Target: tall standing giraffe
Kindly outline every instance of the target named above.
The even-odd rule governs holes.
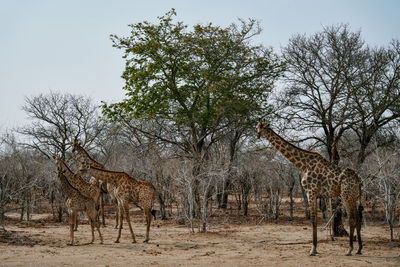
[[[152,215],[155,217],[155,212],[152,208],[155,195],[155,189],[151,184],[145,181],[138,180],[123,172],[112,171],[92,166],[83,162],[77,172],[83,174],[88,174],[104,182],[112,184],[115,189],[114,191],[118,201],[119,213],[119,222],[118,235],[115,243],[119,243],[123,221],[124,214],[130,230],[132,238],[132,242],[136,243],[135,236],[130,222],[129,211],[129,202],[132,202],[143,209],[146,219],[146,234],[144,242],[149,242],[149,234]]]
[[[80,211],[84,211],[88,216],[90,221],[92,237],[91,243],[95,242],[94,241],[94,226],[97,230],[99,235],[101,245],[103,243],[103,239],[100,230],[100,224],[98,218],[98,211],[95,202],[90,198],[84,196],[75,188],[70,184],[67,177],[74,175],[66,169],[62,167],[63,163],[59,157],[56,157],[57,173],[57,177],[60,179],[62,188],[67,196],[66,206],[70,211],[70,216],[69,220],[70,228],[70,241],[69,245],[74,245],[74,226],[76,221],[77,213]]]
[[[100,163],[91,157],[87,151],[81,146],[77,140],[72,141],[72,153],[76,153],[79,162],[85,162],[85,164],[89,164],[96,167],[104,169],[104,165]],[[95,179],[92,176],[89,181],[89,183],[93,184],[98,185],[101,190],[105,192],[110,194],[113,201],[117,205],[117,202],[116,197],[114,193],[114,186],[108,183],[100,183]],[[101,193],[100,198],[100,209],[101,207],[102,221],[104,227],[105,225],[104,210],[103,196]],[[118,208],[117,206],[115,220],[116,220],[115,228],[117,228],[118,224]]]
[[[285,140],[276,133],[263,121],[259,121],[257,127],[257,139],[262,135],[279,151],[290,161],[302,171],[303,177],[301,182],[306,192],[311,208],[311,218],[313,230],[313,245],[310,252],[310,256],[316,255],[317,239],[317,198],[329,198],[341,196],[349,216],[350,233],[349,238],[349,248],[346,255],[350,256],[353,249],[353,241],[354,229],[356,229],[358,242],[359,246],[357,254],[361,254],[362,247],[361,232],[361,216],[362,206],[357,207],[357,201],[361,196],[361,180],[355,171],[348,168],[342,169],[326,160],[318,153],[305,150],[295,146]]]

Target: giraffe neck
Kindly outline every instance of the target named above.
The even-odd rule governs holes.
[[[64,174],[59,172],[58,174],[58,178],[60,179],[63,190],[67,196],[69,198],[73,197],[78,191],[69,183],[67,178]]]
[[[272,129],[268,128],[263,130],[263,133],[266,138],[277,150],[297,167],[304,171],[308,169],[314,164],[317,162],[312,159],[321,158],[323,157],[320,154],[302,149],[290,143],[284,139],[272,130]]]
[[[123,172],[118,172],[110,171],[103,169],[97,167],[91,166],[89,170],[89,174],[97,179],[98,179],[104,182],[109,183],[115,186],[117,186],[121,185],[121,181],[128,176],[127,175],[127,174]]]
[[[78,146],[77,149],[78,156],[81,162],[85,162],[93,166],[100,168],[104,168],[104,165],[100,163],[95,160],[87,153],[85,149],[80,146]]]
[[[62,167],[65,171],[65,175],[70,185],[76,189],[78,189],[81,194],[87,197],[95,199],[97,198],[97,194],[96,190],[92,190],[92,185],[86,181],[78,174],[76,174],[69,169],[65,162],[60,162],[62,163]]]

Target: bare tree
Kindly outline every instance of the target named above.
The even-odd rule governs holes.
[[[17,131],[27,137],[26,145],[39,151],[49,158],[60,154],[64,159],[73,139],[80,139],[84,145],[92,143],[100,134],[105,125],[99,119],[97,107],[93,104],[91,99],[83,96],[50,92],[51,93],[25,98],[25,104],[22,108],[33,121],[30,125],[22,127]]]
[[[339,25],[337,26],[325,27],[322,31],[307,37],[303,35],[297,35],[290,39],[288,44],[283,50],[283,56],[287,62],[287,73],[286,80],[288,87],[282,94],[281,102],[285,108],[281,115],[290,122],[292,129],[304,132],[303,140],[312,139],[316,145],[322,146],[332,163],[338,164],[340,159],[338,148],[339,144],[346,132],[353,130],[359,138],[358,157],[358,166],[360,166],[366,155],[366,149],[371,139],[378,130],[398,117],[399,85],[399,42],[393,42],[391,48],[371,49],[362,40],[360,32],[351,32],[348,25]],[[346,235],[341,218],[342,213],[338,211],[333,224],[334,236]]]
[[[400,202],[400,180],[398,171],[400,167],[400,154],[398,148],[396,151],[388,147],[386,148],[376,148],[375,152],[369,157],[366,160],[368,172],[374,174],[367,177],[369,178],[365,180],[367,192],[376,198],[378,202],[380,202],[384,208],[385,212],[385,223],[389,224],[391,242],[394,240],[394,233],[393,233],[396,216],[396,208]]]
[[[91,144],[101,133],[105,125],[99,118],[97,107],[93,104],[91,99],[86,97],[69,94],[65,94],[50,92],[51,93],[30,97],[26,97],[25,104],[22,108],[33,122],[29,125],[22,127],[16,130],[25,137],[23,143],[27,147],[38,151],[49,159],[59,155],[65,160],[67,151],[70,147],[73,140],[79,138],[83,144]],[[58,221],[62,220],[64,198],[60,185],[57,181],[54,185],[57,187],[52,189],[50,199],[52,206],[56,201],[58,217]]]
[[[26,219],[30,221],[32,191],[35,187],[38,181],[37,171],[39,165],[31,151],[24,150],[16,143],[14,135],[6,134],[0,138],[0,145],[1,149],[0,154],[0,225],[4,230],[3,222],[5,213],[11,211],[20,209],[21,213],[21,221],[26,210]],[[18,205],[14,207],[7,205],[12,203]]]
[[[357,77],[348,80],[349,88],[354,88],[351,92],[351,107],[356,110],[355,119],[351,126],[358,139],[358,144],[356,165],[359,169],[368,154],[367,148],[374,136],[386,126],[392,126],[400,116],[400,80],[400,41],[394,39],[388,48],[376,48],[366,50],[367,56],[365,60],[359,63],[363,65],[360,67],[361,71],[357,72]],[[382,142],[380,145],[385,146]]]

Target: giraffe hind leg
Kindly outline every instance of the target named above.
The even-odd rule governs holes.
[[[149,237],[150,227],[152,219],[152,213],[150,208],[147,208],[145,209],[144,210],[145,215],[146,219],[146,236],[144,242],[147,243],[150,239]]]
[[[123,216],[122,205],[120,204],[119,203],[118,208],[119,224],[117,238],[115,242],[113,243],[119,243],[119,241],[121,234],[122,227],[123,221]]]
[[[363,207],[360,205],[358,208],[358,213],[356,219],[356,224],[357,238],[359,247],[356,254],[361,254],[362,247],[363,247],[362,243],[361,234],[362,214]]]
[[[360,242],[361,238],[360,240],[359,229],[359,216],[358,211],[356,205],[356,203],[350,203],[346,202],[344,203],[346,208],[349,213],[349,225],[350,229],[349,238],[349,248],[347,254],[346,252],[346,256],[350,256],[353,254],[351,254],[354,248],[353,242],[354,240],[354,231],[356,228],[357,232],[357,236]]]

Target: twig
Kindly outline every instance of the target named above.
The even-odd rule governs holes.
[[[327,223],[323,228],[323,229],[327,228],[330,224],[334,216],[335,216],[339,209],[342,205],[341,203],[340,205],[336,206],[336,207],[330,218]]]

